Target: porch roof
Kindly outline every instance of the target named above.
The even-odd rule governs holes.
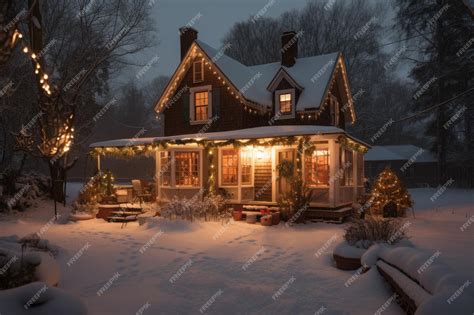
[[[269,138],[291,136],[318,135],[327,134],[343,134],[360,143],[368,147],[368,145],[350,136],[342,129],[332,126],[302,125],[286,125],[284,126],[267,126],[228,131],[189,134],[161,137],[157,137],[135,138],[111,140],[93,143],[89,147],[93,148],[102,147],[122,147],[144,145],[151,144],[162,141],[185,140],[193,139],[214,141],[238,139],[250,139]]]

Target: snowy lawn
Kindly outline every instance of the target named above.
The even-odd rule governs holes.
[[[208,313],[213,314],[271,313],[288,314],[326,314],[372,314],[394,294],[375,269],[354,279],[354,271],[337,271],[332,262],[332,250],[342,238],[344,225],[319,223],[293,226],[288,228],[283,224],[271,227],[238,223],[233,224],[174,222],[160,220],[153,226],[141,226],[130,222],[126,228],[120,229],[120,224],[107,223],[101,219],[53,225],[44,230],[45,224],[52,219],[52,203],[42,203],[39,207],[21,216],[0,217],[0,237],[15,234],[21,236],[43,229],[43,237],[62,248],[58,258],[62,271],[60,287],[82,299],[87,305],[90,314],[134,314],[140,311],[144,314]],[[416,246],[429,251],[441,251],[439,258],[468,279],[473,279],[473,263],[474,225],[462,232],[460,228],[474,213],[472,191],[448,189],[436,202],[429,201],[435,189],[412,190],[416,205],[415,219],[411,215],[407,218],[411,223],[408,233]],[[404,314],[398,306],[392,302],[384,314]],[[70,185],[71,193],[77,187]],[[61,207],[61,213],[69,210]],[[353,276],[353,281],[347,282]]]

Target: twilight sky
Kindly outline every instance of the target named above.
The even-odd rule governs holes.
[[[158,62],[152,63],[152,67],[139,81],[146,81],[161,75],[171,75],[179,63],[179,40],[178,29],[194,19],[194,26],[199,32],[198,37],[212,46],[218,48],[223,37],[235,22],[245,20],[254,15],[266,7],[266,12],[264,16],[276,17],[288,10],[301,8],[305,6],[307,0],[150,0],[152,15],[155,20],[158,31],[157,37],[159,41],[154,48],[135,57],[144,65],[158,55]],[[135,76],[140,67],[130,69],[130,76]]]
[[[141,85],[160,75],[171,75],[179,63],[179,38],[178,29],[191,22],[193,27],[199,31],[198,37],[215,48],[219,48],[221,40],[234,23],[245,20],[261,12],[268,17],[276,17],[289,10],[303,8],[308,0],[149,0],[150,8],[157,30],[155,47],[139,53],[132,58],[132,60],[144,65],[148,63],[152,66],[136,83]],[[126,70],[126,75],[120,77],[115,83],[123,83],[130,79],[134,79],[136,74],[140,71],[141,67],[132,67]],[[404,65],[397,70],[397,74],[401,77],[406,77],[408,68]],[[389,45],[386,50],[393,50],[397,46]],[[392,23],[390,18],[384,21],[388,25]],[[384,42],[390,42],[391,38],[387,37]]]

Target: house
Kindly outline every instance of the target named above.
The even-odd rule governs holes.
[[[433,153],[413,145],[387,145],[385,146],[373,146],[365,155],[365,173],[370,182],[373,182],[384,168],[388,167],[394,170],[403,183],[408,187],[416,187],[437,186],[437,160]]]
[[[164,117],[164,137],[123,139],[95,143],[90,146],[100,162],[100,157],[104,155],[146,153],[156,158],[156,171],[157,201],[165,202],[174,196],[192,198],[203,191],[224,191],[229,198],[228,203],[236,205],[276,205],[281,195],[289,190],[289,184],[285,178],[280,177],[277,166],[284,160],[292,161],[313,193],[311,205],[315,209],[336,210],[349,206],[363,190],[363,154],[369,146],[345,132],[346,125],[354,123],[356,119],[343,56],[341,52],[298,59],[298,35],[294,32],[284,32],[281,37],[281,61],[253,66],[246,66],[224,54],[225,47],[218,51],[198,39],[198,32],[192,28],[180,28],[181,61],[156,105],[155,110],[159,117]]]

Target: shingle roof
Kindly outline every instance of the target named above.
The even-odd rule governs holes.
[[[379,161],[400,160],[405,161],[413,158],[415,163],[418,162],[436,162],[436,158],[432,152],[428,151],[416,146],[412,145],[387,145],[385,146],[374,146],[365,154],[364,159],[367,161]]]
[[[298,58],[295,64],[291,67],[282,66],[280,62],[257,65],[248,67],[244,65],[232,58],[222,54],[218,51],[200,40],[195,40],[198,45],[211,59],[215,56],[215,63],[225,74],[228,78],[243,94],[247,99],[263,105],[270,106],[272,103],[272,93],[266,89],[280,69],[284,69],[303,89],[296,105],[296,110],[301,111],[310,108],[318,108],[322,102],[325,95],[326,89],[330,82],[339,57],[339,53],[335,53],[303,58]],[[252,78],[258,78],[253,81]],[[247,84],[252,81],[252,84]]]

